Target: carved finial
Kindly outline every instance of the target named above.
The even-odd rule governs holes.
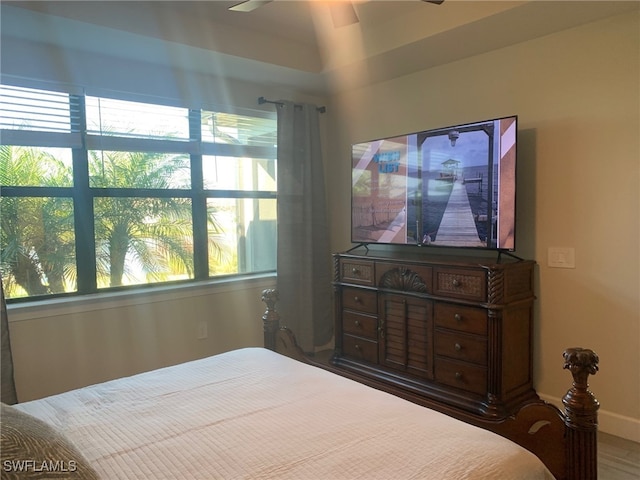
[[[599,359],[596,353],[589,349],[584,349],[579,347],[567,349],[563,354],[563,356],[565,361],[563,369],[567,369],[572,373],[574,380],[574,385],[579,388],[587,388],[588,386],[587,380],[589,375],[594,375],[599,369]]]
[[[573,377],[573,386],[566,394],[562,400],[569,418],[570,423],[575,427],[583,429],[591,429],[597,427],[597,411],[599,407],[599,403],[588,387],[588,376],[596,373],[599,369],[598,365],[599,359],[596,353],[589,349],[577,348],[568,348],[563,354],[565,362],[563,368],[569,370]]]
[[[279,323],[280,319],[275,307],[275,305],[279,297],[277,289],[264,289],[261,298],[264,303],[266,303],[267,307],[262,317],[264,336],[264,346],[267,348],[275,351],[276,347],[276,335],[279,328]]]
[[[267,307],[267,311],[275,311],[275,305],[279,298],[278,291],[275,289],[265,289],[262,293],[262,298],[261,296],[262,301],[266,303]]]

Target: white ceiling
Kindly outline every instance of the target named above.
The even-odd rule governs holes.
[[[211,65],[220,68],[221,60],[232,66],[233,75],[255,75],[255,65],[261,66],[266,79],[303,84],[311,93],[320,94],[396,77],[549,34],[630,10],[638,10],[640,1],[496,1],[446,0],[440,6],[418,0],[402,1],[375,0],[346,2],[275,0],[247,13],[230,11],[228,7],[240,1],[21,1],[15,2],[2,0],[3,16],[2,33],[40,41],[58,43],[66,47],[158,62],[163,60],[133,47],[142,36],[150,41],[164,40],[185,53],[179,58],[188,59],[206,74]],[[336,28],[331,19],[330,4],[350,2],[359,17],[359,23]],[[21,12],[10,7],[20,7],[36,13],[37,21],[28,27],[5,21],[5,11]],[[70,32],[81,23],[102,27],[100,41],[80,40]],[[206,59],[211,55],[216,55],[216,62]]]

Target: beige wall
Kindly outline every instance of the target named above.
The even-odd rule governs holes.
[[[273,276],[261,279],[163,289],[153,292],[96,296],[61,302],[54,301],[28,307],[9,306],[10,331],[18,397],[21,402],[116,378],[204,357],[237,348],[263,345],[262,315],[266,305],[260,301],[263,288],[271,288],[276,284]],[[207,338],[199,338],[204,329]]]
[[[601,357],[600,371],[590,383],[601,403],[601,429],[640,441],[640,259],[639,255],[640,117],[640,46],[638,14],[628,14],[499,50],[335,96],[330,105],[337,118],[331,150],[327,158],[332,179],[330,201],[333,250],[349,248],[349,147],[351,143],[501,115],[519,114],[517,254],[538,261],[535,330],[535,387],[547,399],[558,401],[570,385],[570,375],[562,369],[562,351],[568,346],[592,347]],[[553,246],[575,248],[576,269],[560,269],[547,267],[547,248]]]

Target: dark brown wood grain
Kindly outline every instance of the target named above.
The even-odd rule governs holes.
[[[533,276],[534,262],[436,256],[413,256],[391,252],[379,253],[368,252],[364,255],[334,254],[336,303],[335,314],[335,353],[333,362],[336,367],[392,383],[397,387],[496,419],[507,417],[522,401],[538,399],[533,387],[532,363],[533,313]],[[376,335],[363,335],[360,342],[352,324],[356,315],[367,315],[370,321],[378,322]],[[379,348],[376,356],[374,343]]]

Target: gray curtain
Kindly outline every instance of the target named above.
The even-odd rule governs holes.
[[[6,304],[1,279],[0,277],[0,313],[1,335],[1,356],[0,361],[1,379],[0,394],[2,403],[13,404],[17,403],[17,396],[14,381],[13,365],[8,323]]]
[[[313,351],[314,347],[326,344],[331,340],[333,332],[332,309],[331,268],[322,153],[320,145],[319,114],[316,105],[296,104],[286,101],[277,102],[278,122],[278,213],[277,280],[279,295],[278,310],[282,319],[282,323],[292,329],[301,347],[308,352]]]

